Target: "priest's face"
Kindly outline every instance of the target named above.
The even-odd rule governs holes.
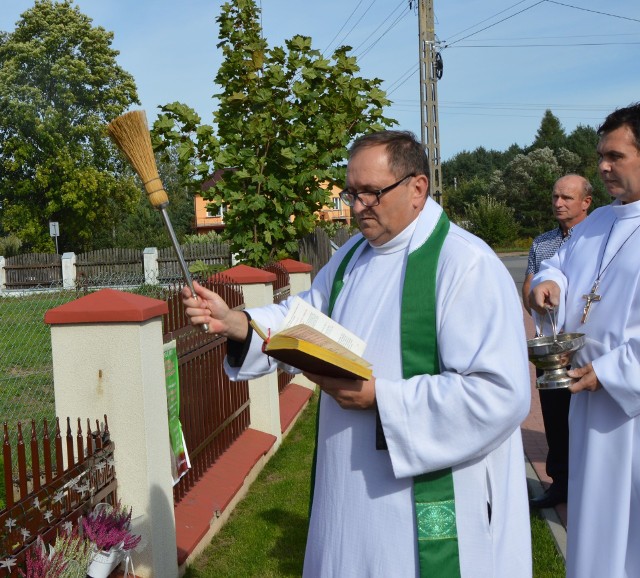
[[[417,217],[425,203],[428,181],[425,175],[408,176],[392,189],[379,196],[379,205],[372,207],[365,206],[359,199],[355,201],[352,207],[353,214],[364,237],[374,246],[383,245],[399,234]],[[393,184],[406,175],[396,175],[390,171],[385,145],[378,145],[361,149],[348,162],[346,182],[347,188],[355,193],[376,192]]]
[[[599,168],[601,177],[609,194],[623,203],[628,203],[640,200],[640,150],[638,150],[632,130],[628,126],[624,125],[603,135],[602,136],[597,147]]]

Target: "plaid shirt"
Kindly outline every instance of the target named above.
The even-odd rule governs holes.
[[[544,233],[535,238],[531,247],[528,258],[528,264],[526,274],[536,274],[540,268],[541,262],[554,256],[564,242],[570,238],[573,228],[569,229],[568,233],[564,237],[560,227]]]

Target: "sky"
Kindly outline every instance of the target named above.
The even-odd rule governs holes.
[[[598,126],[610,111],[640,100],[640,3],[636,0],[454,0],[433,0],[436,37],[444,65],[443,77],[437,84],[439,117],[438,122],[441,159],[446,161],[460,152],[482,147],[503,151],[514,143],[524,147],[532,143],[546,109],[553,111],[568,134],[578,125]],[[81,11],[114,35],[112,47],[120,52],[117,63],[135,78],[142,106],[152,124],[161,105],[179,100],[195,109],[206,123],[211,123],[215,104],[212,95],[219,91],[213,81],[221,62],[216,19],[222,4],[221,0],[75,0]],[[398,121],[398,128],[421,135],[417,0],[255,0],[261,9],[264,35],[271,48],[298,34],[312,37],[312,46],[329,56],[338,45],[351,45],[365,78],[379,78],[393,103],[385,113]],[[34,0],[0,0],[0,30],[12,32],[22,13],[34,5]]]

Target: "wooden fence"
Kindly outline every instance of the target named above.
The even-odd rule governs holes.
[[[61,285],[62,279],[61,256],[57,254],[39,253],[33,253],[14,256],[6,259],[5,264],[6,280],[4,285],[8,288],[29,288],[39,286],[44,286]]]
[[[224,269],[230,268],[232,264],[231,254],[228,244],[220,242],[210,242],[185,245],[181,246],[184,258],[188,266],[194,264],[199,261],[207,265],[217,265]],[[158,249],[158,256],[159,282],[164,283],[182,280],[182,273],[180,267],[172,247]]]
[[[144,269],[143,251],[136,249],[113,248],[97,250],[77,255],[76,264],[76,278],[78,286],[83,287],[130,284],[142,284],[145,278]]]
[[[105,501],[115,505],[117,501],[116,489],[117,485],[113,456],[115,444],[110,440],[106,414],[103,428],[96,420],[96,429],[92,431],[89,419],[84,435],[79,418],[75,437],[72,432],[70,418],[68,418],[64,443],[57,418],[52,441],[45,419],[41,442],[37,436],[35,419],[31,423],[30,432],[23,432],[21,422],[17,426],[16,445],[18,460],[18,476],[14,479],[13,475],[11,438],[8,423],[4,422],[3,447],[3,472],[6,495],[6,508],[0,511],[0,575],[18,576],[18,568],[24,563],[27,552],[36,542],[38,535],[47,543],[54,543],[59,530],[78,524],[79,517],[92,509],[98,502]],[[67,465],[63,464],[65,452]]]

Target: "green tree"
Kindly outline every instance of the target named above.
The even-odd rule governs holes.
[[[502,170],[516,155],[525,152],[519,146],[514,144],[506,151],[488,150],[481,146],[472,151],[463,151],[455,155],[449,160],[443,162],[443,184],[448,187],[449,191],[454,188],[474,179],[488,180],[495,170]]]
[[[36,0],[34,6],[23,13],[14,32],[0,36],[0,222],[4,232],[17,234],[28,249],[40,251],[54,250],[47,223],[52,220],[60,223],[60,246],[62,250],[82,251],[93,248],[96,228],[111,228],[123,209],[134,206],[139,194],[133,178],[120,178],[122,165],[104,133],[105,124],[138,101],[134,79],[116,64],[117,51],[111,49],[113,35],[102,28],[92,26],[91,19],[81,13],[70,1]]]
[[[518,237],[518,226],[514,217],[514,210],[503,201],[499,201],[489,195],[478,197],[475,203],[467,206],[466,212],[468,227],[472,232],[494,248],[508,245]]]
[[[546,110],[540,124],[533,143],[529,150],[541,149],[547,147],[555,151],[566,146],[566,134],[562,126],[560,121],[550,110]]]
[[[269,48],[261,33],[258,8],[253,0],[236,0],[224,4],[218,22],[223,61],[215,79],[223,91],[216,96],[221,104],[214,115],[217,137],[212,127],[200,124],[200,118],[187,106],[177,103],[163,107],[164,114],[154,123],[155,143],[161,149],[168,142],[179,142],[178,150],[186,176],[196,183],[208,177],[214,169],[227,169],[223,177],[204,194],[216,206],[227,205],[225,236],[244,262],[255,265],[297,253],[297,240],[316,227],[316,212],[327,202],[328,192],[319,185],[343,181],[347,146],[354,137],[394,123],[383,115],[383,107],[389,103],[378,79],[368,80],[357,75],[359,68],[348,47],[340,47],[328,58],[312,48],[310,37],[294,36],[281,47]]]
[[[454,188],[448,188],[444,197],[446,210],[453,220],[465,220],[466,212],[467,207],[474,204],[477,199],[490,193],[489,179],[488,176],[483,178],[479,177],[474,177],[468,180],[461,181],[461,183]]]

